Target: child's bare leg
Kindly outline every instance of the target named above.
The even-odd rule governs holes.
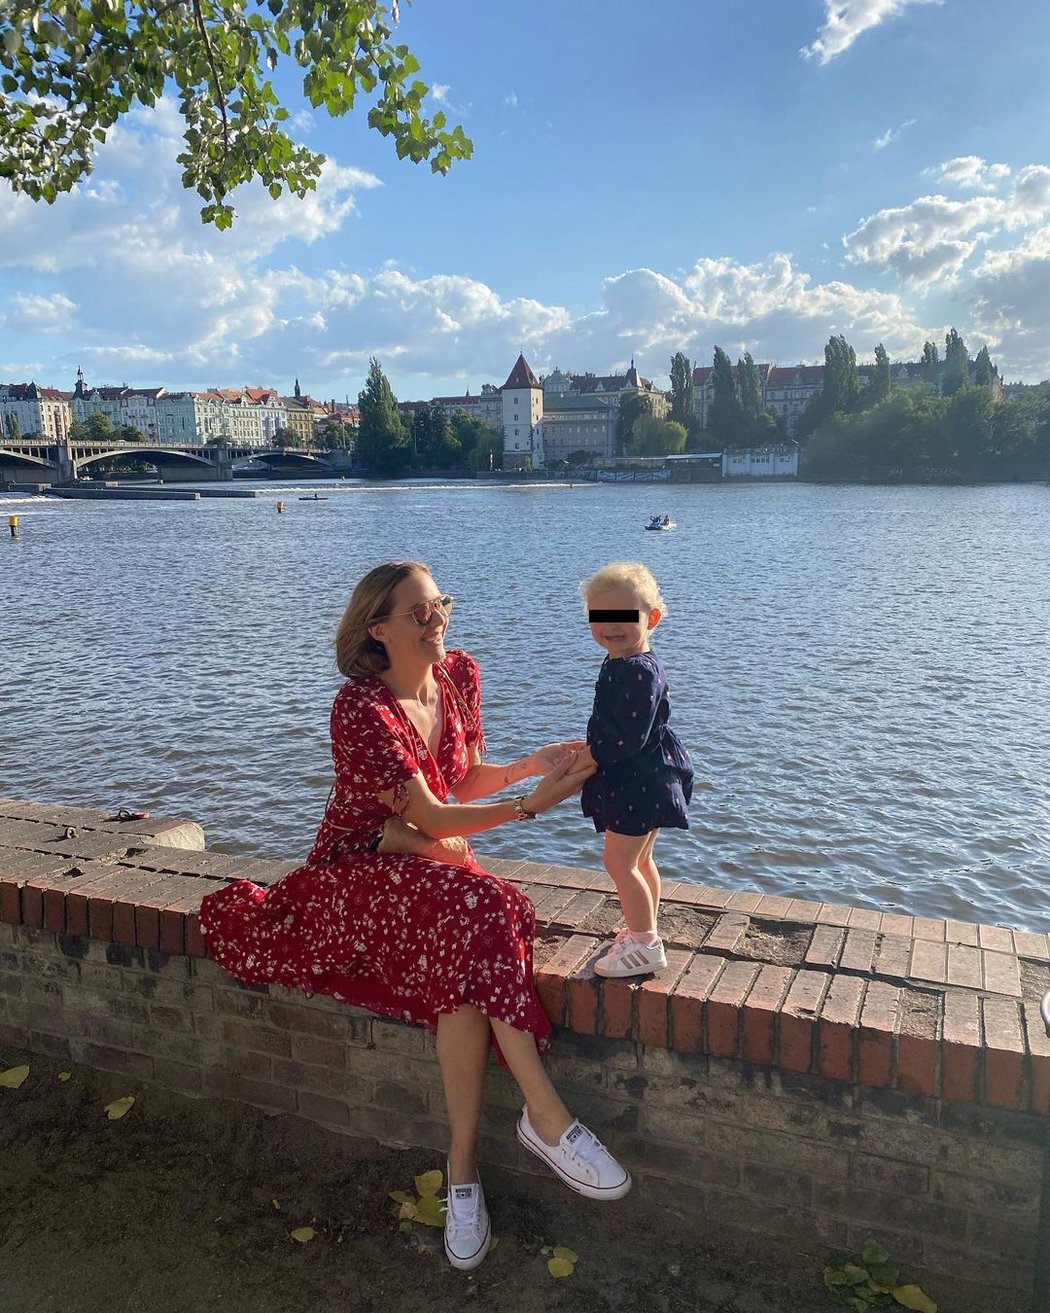
[[[655,830],[650,833],[640,856],[638,865],[641,873],[649,889],[653,907],[654,923],[654,929],[658,926],[659,911],[661,894],[661,879],[659,870],[654,858],[654,847],[659,831]]]
[[[654,932],[656,927],[656,910],[652,891],[640,865],[644,850],[650,843],[650,835],[637,836],[617,834],[606,830],[604,850],[604,865],[615,884],[627,927],[633,933]]]

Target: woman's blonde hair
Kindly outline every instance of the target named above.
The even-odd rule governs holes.
[[[383,644],[372,638],[368,631],[371,625],[388,615],[393,592],[402,581],[414,574],[431,574],[426,564],[415,561],[393,561],[382,563],[368,572],[355,587],[337,629],[334,641],[337,667],[345,677],[358,678],[377,674],[389,668],[389,661]]]
[[[580,592],[586,610],[591,595],[596,592],[617,587],[627,587],[633,590],[641,603],[651,611],[656,609],[666,616],[666,606],[655,578],[643,563],[632,561],[621,561],[608,564],[580,584]]]

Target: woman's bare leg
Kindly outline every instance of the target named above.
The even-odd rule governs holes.
[[[557,1144],[561,1136],[572,1122],[572,1118],[547,1074],[537,1049],[534,1035],[528,1031],[519,1030],[502,1021],[491,1019],[491,1027],[510,1071],[521,1089],[532,1127],[544,1142],[552,1146]]]
[[[455,1012],[440,1014],[437,1026],[437,1053],[444,1089],[450,1133],[448,1160],[449,1183],[464,1184],[477,1180],[477,1143],[490,1045],[489,1018],[472,1006],[464,1005]]]

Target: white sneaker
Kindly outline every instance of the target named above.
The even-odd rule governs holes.
[[[449,1262],[456,1269],[467,1271],[479,1266],[490,1248],[491,1238],[490,1221],[481,1184],[475,1183],[460,1185],[449,1185],[446,1207],[446,1216],[444,1234],[444,1249]]]
[[[557,1146],[550,1146],[543,1142],[530,1124],[526,1107],[517,1123],[517,1135],[522,1145],[540,1158],[572,1189],[583,1196],[594,1199],[613,1200],[621,1198],[631,1189],[631,1176],[585,1126],[575,1119],[563,1134]]]
[[[654,973],[666,969],[667,961],[662,940],[658,939],[654,946],[647,947],[632,939],[629,931],[620,931],[610,948],[594,965],[594,972],[603,977],[619,978]]]

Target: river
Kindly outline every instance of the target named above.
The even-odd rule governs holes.
[[[1050,490],[1039,485],[875,488],[784,485],[343,485],[319,502],[299,501],[300,488],[270,486],[258,500],[96,503],[0,497],[0,512],[20,514],[21,539],[0,541],[3,671],[0,717],[0,792],[12,797],[187,815],[203,823],[210,845],[228,852],[297,858],[308,850],[330,783],[326,717],[338,681],[330,641],[352,583],[373,563],[396,556],[422,559],[457,600],[449,638],[481,661],[490,754],[498,761],[584,730],[601,655],[586,626],[577,581],[610,559],[639,558],[655,572],[669,607],[654,643],[672,682],[672,723],[694,756],[697,774],[690,833],[666,833],[656,850],[665,877],[922,914],[1050,930],[1050,752],[1047,644],[1050,621]],[[571,801],[527,826],[507,826],[477,839],[478,853],[597,867],[601,850],[591,827]],[[643,520],[658,511],[678,521],[675,533],[644,533]]]

